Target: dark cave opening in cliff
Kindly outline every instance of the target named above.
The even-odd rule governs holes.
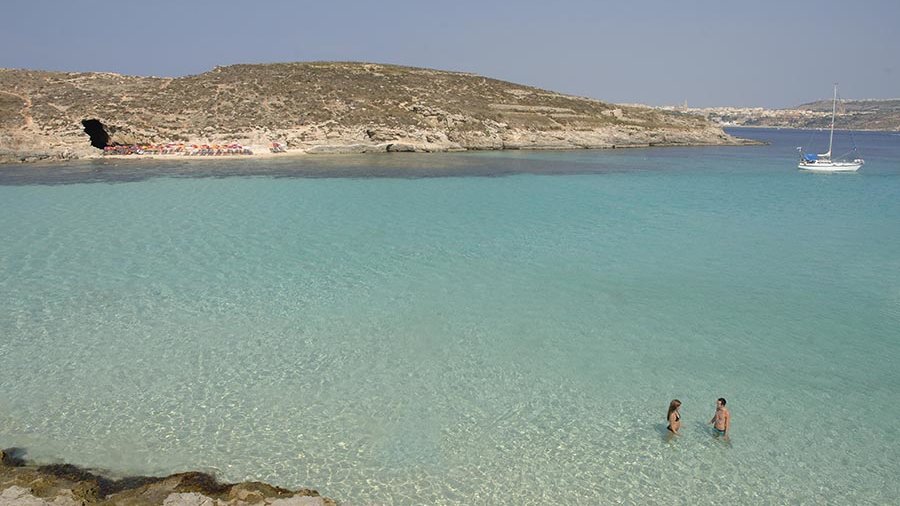
[[[90,142],[92,146],[99,149],[103,149],[109,145],[109,136],[104,125],[98,119],[86,119],[81,122],[84,127],[84,132],[90,136]]]

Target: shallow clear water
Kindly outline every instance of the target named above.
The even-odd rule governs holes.
[[[65,461],[125,473],[164,473],[196,468],[216,471],[223,480],[263,480],[286,486],[309,486],[349,504],[683,502],[735,501],[765,503],[887,503],[900,496],[900,402],[900,135],[856,134],[867,164],[857,175],[822,176],[796,172],[794,146],[806,143],[809,133],[745,129],[739,133],[773,142],[767,147],[443,154],[238,161],[95,162],[53,167],[0,167],[0,447],[24,446],[32,459]],[[734,421],[730,445],[713,439],[705,426],[718,396],[728,397]],[[669,399],[681,398],[684,436],[667,443],[664,416]]]

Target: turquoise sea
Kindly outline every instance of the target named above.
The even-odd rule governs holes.
[[[223,161],[107,161],[0,168],[0,447],[22,447],[37,461],[63,461],[124,474],[159,474],[195,469],[214,471],[223,481],[262,480],[288,487],[309,486],[346,504],[732,503],[885,504],[900,498],[900,169],[900,135],[857,132],[856,141],[867,163],[858,174],[829,176],[797,172],[795,146],[806,144],[809,132],[740,129],[736,134],[772,142],[768,146],[320,157]],[[726,397],[734,420],[730,443],[714,439],[706,426],[719,396]],[[671,398],[682,399],[683,437],[667,442],[664,415]]]

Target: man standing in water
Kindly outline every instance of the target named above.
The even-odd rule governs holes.
[[[726,407],[726,399],[720,397],[716,402],[716,411],[709,423],[713,424],[713,428],[716,436],[719,437],[728,438],[728,434],[730,430],[730,413]]]

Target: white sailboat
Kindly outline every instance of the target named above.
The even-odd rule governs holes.
[[[835,84],[834,89],[833,105],[828,152],[821,154],[808,153],[804,154],[801,147],[797,148],[800,153],[799,169],[807,171],[832,173],[837,172],[855,172],[864,164],[864,160],[860,158],[855,159],[851,161],[843,160],[832,160],[832,153],[837,95],[837,84]]]

